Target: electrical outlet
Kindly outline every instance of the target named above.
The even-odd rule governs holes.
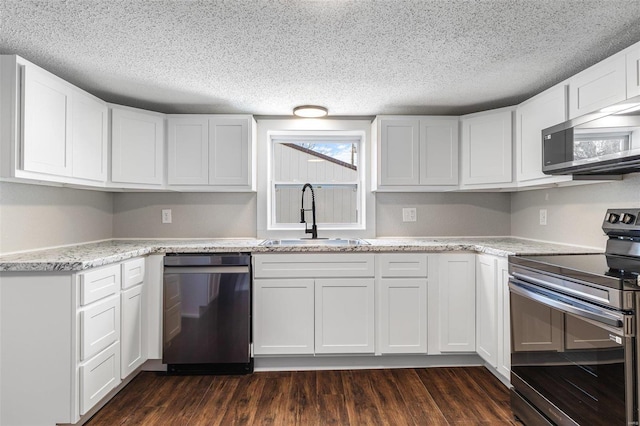
[[[542,225],[547,225],[547,209],[540,209],[539,214],[539,224]]]
[[[416,208],[404,208],[402,209],[403,217],[403,222],[416,222],[417,218]]]
[[[172,210],[170,209],[162,209],[162,222],[163,224],[167,224],[172,223]]]

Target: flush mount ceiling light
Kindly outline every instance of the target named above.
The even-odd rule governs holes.
[[[295,116],[309,118],[317,118],[326,116],[328,113],[328,109],[320,106],[308,105],[304,105],[302,106],[298,106],[293,109],[293,113]]]

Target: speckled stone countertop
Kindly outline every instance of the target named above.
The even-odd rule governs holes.
[[[255,253],[318,252],[442,252],[462,251],[489,254],[499,256],[541,254],[570,254],[599,252],[592,249],[507,237],[449,238],[391,238],[367,239],[368,245],[350,246],[326,246],[309,244],[300,246],[269,247],[261,246],[263,239],[183,239],[149,240],[113,240],[0,256],[0,272],[49,271],[79,271],[149,254],[178,253],[250,252]]]

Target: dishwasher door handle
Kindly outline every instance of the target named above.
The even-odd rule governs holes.
[[[178,267],[170,267],[164,266],[164,274],[172,274],[170,273],[178,274],[226,274],[230,273],[249,274],[249,266],[200,266]]]

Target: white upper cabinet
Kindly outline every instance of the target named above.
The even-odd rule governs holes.
[[[458,183],[458,117],[380,116],[374,122],[374,132],[377,136],[377,189],[386,191],[437,190],[441,186],[440,190],[453,190]]]
[[[106,103],[27,61],[14,55],[3,55],[1,84],[3,93],[2,124],[2,175],[9,178],[30,179],[94,186],[103,186],[107,178],[107,134],[108,112]]]
[[[552,181],[556,182],[570,179],[570,177],[545,175],[542,171],[542,130],[563,122],[567,120],[567,87],[563,83],[551,88],[518,106],[516,110],[516,167],[518,186],[524,186],[530,184],[539,184]]]
[[[624,54],[618,54],[604,60],[572,77],[568,80],[569,84],[569,120],[611,105],[626,99],[627,95],[626,82],[626,59]]]
[[[22,150],[23,154],[22,165],[25,171],[44,173],[63,176],[71,175],[71,150],[68,142],[71,119],[70,115],[71,91],[64,81],[46,71],[34,66],[27,65],[22,68],[22,72],[24,88],[22,103],[23,107]]]
[[[428,117],[420,120],[420,185],[458,185],[458,125],[459,121],[457,117]]]
[[[112,119],[112,133],[111,137],[112,149],[112,157],[111,166],[112,172],[111,181],[115,183],[157,185],[163,185],[164,171],[164,114],[113,105],[111,109]]]
[[[238,191],[255,190],[254,167],[255,120],[250,116],[214,115],[170,115],[168,119],[168,184],[178,189],[190,186],[206,186],[211,190],[221,190]]]
[[[379,150],[381,166],[380,169],[380,185],[418,185],[420,177],[419,170],[419,119],[391,119],[387,118],[379,120],[380,131]]]
[[[512,134],[513,108],[509,107],[465,116],[461,117],[462,129],[462,160],[461,187],[469,186],[476,189],[508,186],[512,181]]]
[[[626,72],[627,78],[627,84],[626,88],[627,92],[627,98],[629,98],[640,95],[640,43],[636,43],[626,54],[626,64],[627,68]]]
[[[107,169],[108,147],[108,107],[104,102],[88,94],[74,92],[72,99],[71,127],[72,159],[72,177],[102,182],[106,182],[108,176]]]
[[[205,116],[189,116],[185,117],[171,116],[168,119],[168,185],[208,185],[209,129],[209,119]]]

